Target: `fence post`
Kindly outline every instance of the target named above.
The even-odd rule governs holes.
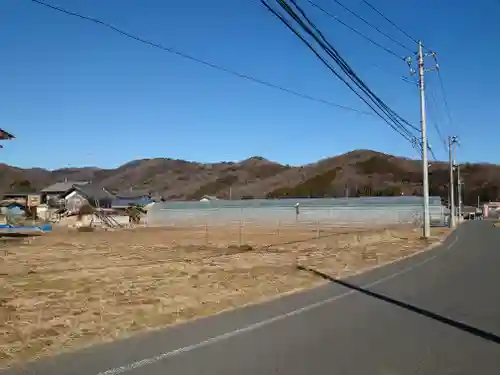
[[[241,218],[239,221],[239,232],[238,236],[239,246],[243,245],[242,244],[242,228],[243,224]]]
[[[316,234],[318,240],[320,237],[320,221],[319,218],[317,221]]]
[[[208,245],[208,221],[206,221],[205,224],[205,245]]]
[[[277,236],[279,239],[280,235],[280,219],[278,219],[277,222]]]
[[[243,245],[242,244],[242,238],[243,220],[243,207],[241,207],[240,210],[239,230],[239,246]]]

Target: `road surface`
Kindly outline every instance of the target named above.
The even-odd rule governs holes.
[[[140,335],[130,339],[44,360],[24,369],[10,370],[6,374],[94,375],[169,375],[256,375],[283,374],[290,375],[329,374],[333,375],[356,374],[385,375],[418,374],[500,374],[500,230],[487,221],[472,221],[463,225],[438,248],[346,280],[347,284],[342,285],[334,281],[323,287],[263,304],[222,314],[157,332]]]

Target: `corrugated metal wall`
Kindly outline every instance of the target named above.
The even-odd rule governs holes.
[[[411,199],[373,197],[368,199],[364,198],[335,199],[265,200],[230,201],[192,202],[181,202],[156,204],[148,211],[147,224],[152,225],[195,225],[207,223],[211,225],[223,225],[237,221],[248,223],[275,223],[279,221],[285,224],[302,223],[323,223],[330,226],[347,226],[351,225],[362,226],[389,224],[418,223],[422,216],[422,203],[422,199],[418,197],[403,197]],[[432,198],[431,203],[431,221],[440,225],[444,224],[445,209],[440,203],[440,199]]]

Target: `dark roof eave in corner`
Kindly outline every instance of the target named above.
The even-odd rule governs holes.
[[[1,128],[0,129],[0,140],[10,140],[15,138],[16,137],[12,134],[8,132]]]

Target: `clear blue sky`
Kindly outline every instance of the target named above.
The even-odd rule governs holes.
[[[0,151],[0,162],[26,167],[58,168],[68,166],[87,166],[114,167],[137,158],[167,157],[201,161],[239,160],[255,155],[290,164],[302,164],[355,149],[365,148],[416,158],[416,152],[381,120],[302,99],[237,78],[133,41],[91,23],[61,14],[26,0],[4,0],[0,6],[2,17],[1,47],[0,126],[17,135],[16,141],[4,142],[4,149]],[[53,4],[104,20],[141,36],[224,66],[304,93],[363,110],[368,108],[320,64],[305,46],[255,0],[46,0]],[[444,135],[457,134],[462,138],[461,160],[500,163],[498,148],[499,111],[500,0],[420,1],[370,0],[373,4],[413,36],[437,51],[454,125],[447,122],[436,73],[427,73],[428,93],[435,95],[437,106],[429,104],[430,120],[438,121]],[[347,60],[376,93],[404,117],[417,124],[419,119],[418,93],[416,88],[398,79],[409,71],[404,63],[374,46],[316,10],[305,6],[309,13]],[[330,0],[315,1],[353,26],[402,55],[406,52],[369,28]],[[410,41],[359,0],[341,0],[362,16],[402,42],[413,47]],[[439,159],[446,159],[444,148],[430,123],[430,139]]]

